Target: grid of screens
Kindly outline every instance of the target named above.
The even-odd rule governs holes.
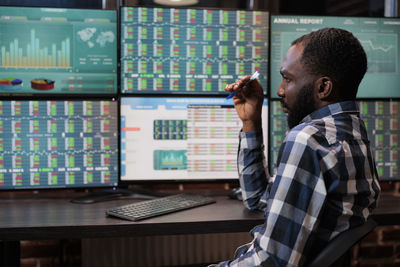
[[[399,179],[400,153],[399,141],[400,133],[400,101],[359,101],[360,115],[365,123],[376,163],[379,177],[382,180],[395,180]],[[270,124],[270,156],[269,161],[272,173],[276,171],[276,165],[279,148],[283,142],[287,131],[286,115],[283,111],[279,101],[271,101]]]
[[[115,186],[120,182],[151,180],[208,180],[237,178],[236,154],[241,123],[231,102],[222,98],[225,85],[257,70],[261,73],[259,80],[264,89],[270,88],[272,99],[280,82],[279,67],[292,40],[313,30],[331,26],[344,28],[354,33],[366,50],[369,62],[369,69],[360,87],[358,98],[400,98],[399,51],[399,20],[391,18],[368,18],[297,16],[271,16],[271,23],[267,12],[250,11],[129,7],[121,7],[121,24],[117,25],[116,11],[43,8],[0,7],[0,96],[29,96],[52,95],[77,97],[81,100],[14,100],[0,101],[0,189]],[[398,180],[399,152],[399,101],[360,101],[361,114],[366,123],[377,163],[379,175],[383,180]],[[270,166],[274,171],[279,147],[286,135],[286,118],[278,101],[272,101],[268,119],[268,104],[266,99],[263,109],[264,141],[270,140],[269,153]],[[118,101],[81,99],[92,96],[118,95],[123,97]],[[117,26],[121,29],[121,58],[117,58]],[[121,78],[121,90],[117,90],[117,77]],[[166,98],[156,97],[156,94],[171,95]],[[172,94],[184,94],[188,96],[176,98]],[[121,72],[117,73],[118,60],[121,64]],[[118,130],[119,108],[121,126]]]
[[[32,101],[13,101],[0,101],[0,189],[16,189],[86,187],[115,186],[118,182],[118,139],[117,126],[118,105],[117,101]]]
[[[121,12],[121,92],[125,94],[138,93],[170,94],[175,93],[202,94],[224,94],[224,88],[226,84],[235,82],[238,78],[252,73],[257,69],[260,73],[259,82],[267,89],[268,47],[268,30],[269,18],[267,12],[247,11],[209,10],[130,7],[124,7]]]
[[[43,8],[0,7],[0,95],[36,94],[117,94],[117,37],[116,12],[108,10],[87,10]]]
[[[121,102],[121,181],[144,180],[200,180],[231,179],[238,178],[236,159],[237,158],[238,136],[241,127],[241,123],[231,101],[220,98],[181,97],[177,98],[143,97],[122,97]],[[262,113],[264,130],[268,128],[268,107],[267,100],[265,100]],[[267,135],[268,131],[264,131],[264,140],[268,140]]]
[[[275,93],[281,81],[279,70],[283,59],[290,46],[291,42],[302,35],[321,28],[328,27],[337,27],[345,29],[351,32],[359,39],[367,54],[368,62],[368,70],[360,86],[357,97],[365,98],[400,97],[400,55],[399,51],[400,39],[400,20],[393,18],[366,18],[344,17],[322,17],[300,16],[271,16],[271,51],[270,55],[271,66],[271,96],[276,97]]]

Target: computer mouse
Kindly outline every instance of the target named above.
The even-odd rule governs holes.
[[[244,199],[242,197],[242,190],[239,186],[238,188],[233,188],[229,194],[228,195],[229,198],[234,199],[240,200]]]

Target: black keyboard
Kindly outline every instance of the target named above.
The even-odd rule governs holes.
[[[178,194],[149,200],[134,203],[130,204],[109,209],[106,212],[107,215],[116,217],[128,220],[135,221],[164,214],[170,213],[182,210],[196,207],[213,203],[217,202],[212,198],[200,195],[184,194]]]

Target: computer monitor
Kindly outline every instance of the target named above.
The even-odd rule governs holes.
[[[400,100],[377,100],[373,101],[363,100],[359,102],[360,114],[365,123],[376,163],[379,177],[382,180],[400,180],[399,165],[400,167],[400,148],[399,144],[400,132]]]
[[[79,94],[92,95],[109,95],[117,93],[117,36],[116,11],[104,10],[45,8],[5,7],[0,7],[0,96],[56,94],[54,95],[75,95]]]
[[[259,81],[266,90],[267,86],[268,64],[268,29],[269,17],[267,12],[199,9],[156,8],[134,7],[122,7],[121,12],[121,93],[127,94],[206,94],[223,95],[225,85],[233,82],[246,75],[252,75],[257,69],[260,73]]]
[[[280,101],[276,100],[271,100],[269,104],[270,104],[270,110],[269,117],[270,121],[269,134],[269,142],[270,146],[268,147],[269,155],[269,169],[272,175],[276,172],[277,166],[278,153],[281,146],[285,138],[288,131],[287,120],[287,116],[284,112]]]
[[[292,41],[304,34],[326,27],[336,27],[345,29],[353,33],[359,40],[366,52],[368,60],[368,70],[363,80],[360,85],[357,97],[362,98],[391,98],[400,97],[400,55],[399,51],[400,43],[400,18],[367,18],[345,17],[328,17],[306,16],[281,16],[271,16],[270,57],[270,61],[271,85],[270,89],[271,96],[277,98],[276,92],[281,81],[281,77],[279,71],[283,59]]]
[[[2,100],[0,104],[0,190],[60,188],[67,188],[112,187],[118,184],[119,163],[118,146],[118,102],[113,100],[69,100],[65,101],[55,100]]]
[[[205,97],[121,97],[121,182],[144,181],[195,181],[232,180],[238,178],[237,161],[238,138],[241,127],[241,122],[233,106],[233,102],[224,98]],[[268,124],[268,103],[265,98],[262,111],[264,141],[267,148]]]
[[[360,110],[360,117],[364,120],[377,168],[379,177],[381,181],[400,180],[399,170],[400,162],[400,149],[399,145],[400,131],[400,101],[396,100],[362,100],[357,102]],[[288,130],[287,123],[287,117],[282,108],[280,101],[275,100],[270,102],[270,148],[269,161],[271,173],[275,173],[277,166],[277,158],[280,146],[283,142]]]

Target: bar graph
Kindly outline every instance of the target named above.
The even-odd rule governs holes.
[[[11,41],[8,47],[4,45],[1,48],[1,67],[22,68],[71,68],[71,46],[69,37],[65,38],[60,44],[52,43],[50,46],[41,44],[40,40],[36,35],[35,29],[30,29],[30,40],[25,47],[21,47],[18,37]]]
[[[41,94],[115,94],[117,90],[117,34],[116,11],[70,9],[61,11],[54,9],[0,7],[0,94],[22,95],[27,94],[37,95]],[[25,19],[16,19],[18,16]]]

